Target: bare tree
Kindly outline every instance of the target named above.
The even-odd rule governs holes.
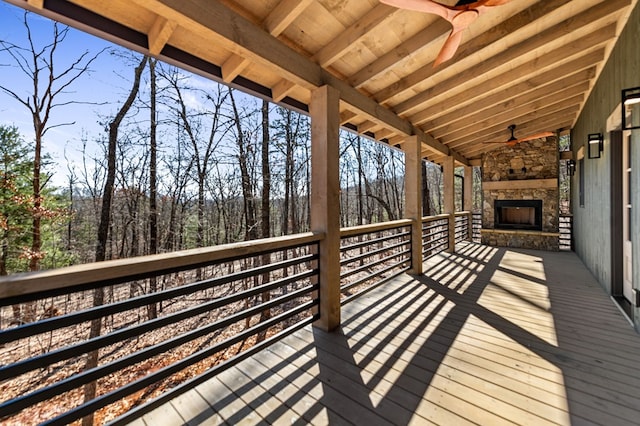
[[[101,52],[91,56],[87,50],[81,54],[70,64],[60,70],[56,69],[60,61],[57,54],[59,46],[63,43],[68,33],[69,28],[54,22],[52,26],[52,40],[42,46],[38,46],[33,37],[29,22],[30,12],[25,12],[23,16],[23,24],[26,31],[27,42],[25,47],[5,41],[0,41],[1,52],[8,54],[13,67],[17,68],[31,83],[31,92],[23,96],[7,84],[0,84],[0,89],[27,108],[32,118],[34,137],[32,188],[31,200],[32,204],[31,237],[31,247],[22,254],[29,260],[29,270],[34,271],[40,269],[40,262],[43,257],[41,229],[42,219],[47,213],[42,203],[42,192],[47,182],[42,180],[42,150],[44,138],[48,131],[54,128],[74,124],[69,122],[51,123],[52,114],[60,108],[79,102],[66,98],[67,91],[78,79],[89,72],[89,67]],[[26,304],[24,320],[28,322],[35,320],[35,304]]]
[[[158,247],[158,224],[157,201],[157,141],[156,137],[157,129],[157,113],[156,94],[157,90],[156,71],[156,59],[149,59],[150,88],[150,136],[149,141],[150,145],[149,174],[149,254],[156,254]],[[148,306],[148,318],[152,319],[157,317],[157,306],[155,303]],[[149,289],[151,293],[155,292],[157,288],[156,277],[151,277],[149,283]]]
[[[237,133],[235,138],[238,150],[237,157],[241,174],[241,181],[243,196],[243,200],[245,223],[245,240],[252,240],[257,238],[257,227],[255,199],[253,189],[253,184],[249,169],[249,157],[253,150],[250,145],[251,141],[246,135],[242,125],[243,118],[240,114],[233,94],[233,90],[229,88],[229,95],[234,116],[234,122]]]
[[[132,87],[127,98],[109,125],[108,153],[107,158],[107,175],[104,186],[103,197],[95,256],[95,262],[105,261],[106,257],[106,251],[109,229],[111,221],[111,206],[116,175],[116,156],[119,128],[126,115],[131,108],[138,94],[142,72],[146,65],[148,57],[144,56],[134,71],[134,78]],[[93,381],[85,385],[84,394],[85,402],[95,398],[97,382]],[[90,334],[89,339],[94,338],[100,335],[102,322],[100,318],[91,322]],[[85,369],[88,370],[97,366],[98,356],[98,351],[93,351],[88,354]],[[104,289],[100,287],[94,290],[93,301],[94,306],[101,306],[104,302]],[[93,414],[83,418],[83,426],[89,426],[93,424]]]
[[[270,216],[271,202],[270,198],[271,184],[271,177],[269,151],[270,136],[269,127],[269,103],[263,99],[261,111],[262,115],[262,134],[261,155],[262,177],[261,216],[261,237],[266,238],[270,237]],[[265,321],[271,317],[269,310],[263,310],[261,317],[261,321]],[[263,255],[261,261],[263,265],[270,263],[270,254],[268,253]],[[270,300],[270,293],[265,291],[262,295],[262,302],[265,303]],[[262,284],[269,282],[269,272],[262,275]],[[264,340],[266,337],[266,330],[258,336],[258,340]]]
[[[196,176],[198,189],[197,214],[198,219],[196,241],[197,247],[202,247],[205,243],[204,221],[205,213],[205,195],[206,184],[211,165],[214,160],[214,154],[226,130],[223,118],[222,111],[226,96],[222,94],[220,87],[216,93],[208,92],[204,94],[212,109],[208,111],[189,111],[183,92],[191,90],[184,85],[183,78],[176,69],[161,70],[161,75],[168,82],[173,94],[175,108],[192,150],[193,166]],[[208,129],[208,135],[203,137],[206,127],[202,120],[208,116],[211,120]]]

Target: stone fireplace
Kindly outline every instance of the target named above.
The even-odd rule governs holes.
[[[521,143],[514,146],[507,146],[484,154],[482,161],[483,201],[482,242],[489,245],[519,248],[529,248],[555,251],[559,250],[559,213],[558,204],[559,200],[558,177],[559,157],[556,138],[548,137]]]

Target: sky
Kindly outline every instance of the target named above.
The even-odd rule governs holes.
[[[50,120],[51,125],[73,122],[73,125],[56,127],[50,130],[45,137],[43,148],[59,166],[55,171],[54,178],[56,187],[67,181],[64,174],[66,167],[65,155],[70,161],[77,163],[81,157],[81,141],[83,133],[93,138],[102,132],[102,127],[99,123],[99,116],[108,116],[116,107],[117,94],[126,92],[127,80],[117,76],[126,72],[121,62],[108,52],[103,52],[92,65],[93,72],[78,79],[71,87],[68,94],[61,95],[60,102],[72,98],[85,102],[104,103],[104,105],[92,105],[82,104],[63,106],[55,109]],[[116,48],[113,44],[77,30],[71,29],[65,41],[61,44],[54,60],[54,68],[60,71],[66,68],[84,52],[89,52],[89,57],[106,48]],[[3,91],[0,95],[0,124],[5,125],[15,125],[26,142],[33,141],[33,126],[30,114],[26,107]],[[0,40],[7,41],[20,46],[28,46],[27,32],[23,23],[24,15],[23,9],[0,1]],[[23,99],[33,92],[33,82],[15,64],[7,54],[0,52],[0,83],[4,86],[8,86]],[[35,14],[29,14],[28,20],[36,46],[41,47],[52,39],[53,31],[53,21]]]
[[[82,150],[83,138],[88,140],[91,155],[99,150],[94,141],[107,135],[100,121],[107,122],[116,112],[130,90],[134,67],[138,62],[128,50],[89,34],[70,28],[66,39],[59,45],[54,61],[54,68],[60,72],[65,69],[85,52],[91,57],[106,48],[91,65],[91,73],[83,76],[74,82],[69,91],[57,99],[61,102],[71,99],[85,103],[63,106],[54,110],[50,121],[52,125],[71,122],[75,124],[52,128],[45,136],[43,150],[49,154],[56,165],[53,171],[52,185],[59,187],[67,187],[69,174],[67,164],[78,166],[82,163]],[[10,95],[0,91],[0,124],[16,126],[27,143],[34,140],[33,124],[28,109]],[[0,40],[25,47],[29,45],[24,21],[24,10],[0,0]],[[0,52],[0,85],[8,86],[23,99],[33,92],[33,81],[21,71],[6,52]],[[36,46],[40,48],[53,39],[53,21],[30,12],[28,20]],[[189,73],[191,86],[212,87],[217,83]],[[129,65],[123,57],[128,57]]]

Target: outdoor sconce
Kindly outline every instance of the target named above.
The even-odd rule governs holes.
[[[636,87],[622,90],[622,130],[640,129],[640,87]]]
[[[603,134],[599,133],[588,134],[588,158],[592,159],[593,158],[600,158],[600,154],[603,149]]]
[[[567,169],[567,173],[569,176],[573,176],[575,172],[576,167],[576,163],[573,159],[569,159],[566,164]]]

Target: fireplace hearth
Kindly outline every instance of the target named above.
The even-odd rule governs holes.
[[[494,200],[494,207],[495,229],[506,229],[542,231],[542,208],[543,204],[542,200]]]

